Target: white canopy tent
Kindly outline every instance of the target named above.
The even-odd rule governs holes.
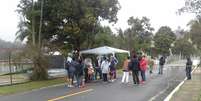
[[[109,54],[122,53],[127,53],[130,57],[130,52],[126,50],[119,49],[106,46],[102,46],[104,47],[93,48],[95,49],[84,50],[79,53],[84,54],[90,54],[103,55]]]

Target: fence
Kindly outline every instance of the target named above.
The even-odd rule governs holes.
[[[31,69],[33,65],[32,64],[29,60],[22,59],[20,60],[16,60],[16,58],[14,54],[17,53],[18,49],[0,49],[0,86],[5,85],[11,85],[13,84],[27,82],[29,80],[28,77],[27,73],[26,75],[26,70]]]

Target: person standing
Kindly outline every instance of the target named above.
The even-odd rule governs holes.
[[[67,73],[66,77],[67,85],[68,87],[70,84],[70,74],[69,70],[72,60],[72,58],[70,56],[69,54],[65,63],[65,69]]]
[[[109,75],[110,73],[110,78],[111,82],[115,82],[113,81],[115,80],[117,75],[116,74],[116,64],[118,63],[117,59],[113,56],[110,57],[110,62],[109,69],[110,67],[110,71]]]
[[[83,77],[84,73],[83,74],[84,70],[84,65],[81,59],[80,58],[78,62],[80,62],[76,64],[76,70],[75,75],[77,82],[77,87],[79,87],[79,88],[83,86],[83,82],[81,81],[83,81]]]
[[[99,78],[102,79],[102,72],[100,66],[102,61],[101,57],[97,57],[96,61],[95,62],[95,78],[97,81],[97,77],[99,73]]]
[[[163,55],[159,60],[159,73],[157,73],[162,75],[163,74],[163,70],[165,62],[165,57]]]
[[[139,68],[140,64],[139,66],[139,61],[136,55],[134,55],[129,64],[129,69],[132,71],[132,75],[134,84],[139,84],[139,74],[140,66]]]
[[[125,80],[125,83],[128,83],[129,81],[129,70],[128,65],[130,61],[130,57],[127,57],[125,61],[124,62],[123,67],[123,71],[122,82],[123,84]]]
[[[70,83],[69,87],[73,87],[74,82],[74,78],[76,69],[76,65],[78,64],[75,60],[74,56],[72,59],[72,62],[70,63],[69,70],[69,78],[71,85]]]
[[[141,73],[142,81],[143,84],[146,80],[146,73],[145,75],[148,64],[148,62],[145,55],[140,59],[140,69]]]
[[[152,74],[153,72],[153,68],[155,64],[154,61],[153,57],[152,56],[148,63],[149,65],[149,73]]]
[[[103,59],[103,62],[101,64],[101,68],[103,76],[103,81],[106,82],[108,81],[107,76],[107,75],[109,72],[109,62],[105,56]]]
[[[192,64],[191,58],[189,57],[187,58],[186,67],[186,72],[187,80],[190,80],[191,78]]]

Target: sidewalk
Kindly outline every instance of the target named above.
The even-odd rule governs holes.
[[[199,67],[193,72],[192,76],[192,80],[186,80],[179,90],[174,94],[171,100],[172,101],[199,101],[198,98],[200,97],[201,91],[201,67]]]

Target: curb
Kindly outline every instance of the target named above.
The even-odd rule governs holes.
[[[185,79],[176,87],[174,89],[163,101],[170,101],[170,100],[175,93],[177,92],[187,79],[187,77],[185,77]],[[199,67],[197,66],[192,70],[191,74]]]

